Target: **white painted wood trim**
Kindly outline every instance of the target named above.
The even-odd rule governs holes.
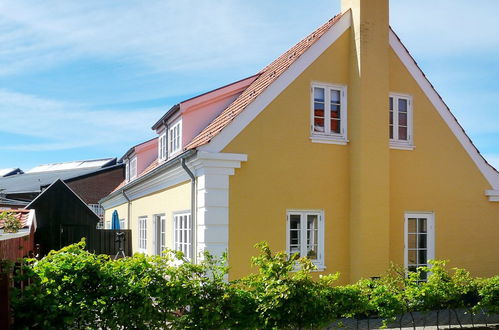
[[[351,12],[348,11],[323,35],[304,53],[254,100],[228,125],[211,140],[208,144],[198,147],[198,150],[213,152],[220,152],[260,113],[311,64],[351,26]]]
[[[427,225],[427,260],[435,260],[435,216],[434,212],[420,211],[422,212],[414,212],[405,212],[404,217],[404,268],[407,269],[408,265],[408,218],[426,218],[428,222]]]
[[[499,190],[486,190],[485,193],[486,196],[488,196],[489,201],[495,202],[499,202]]]
[[[428,98],[448,126],[481,172],[490,185],[495,190],[499,190],[499,173],[491,166],[490,166],[480,154],[464,131],[441,98],[425,76],[412,57],[395,34],[394,32],[390,30],[389,41],[390,45],[394,51]],[[489,196],[489,200],[495,201],[497,200],[491,200]]]

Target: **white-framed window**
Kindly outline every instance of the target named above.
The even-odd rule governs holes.
[[[125,226],[125,219],[119,219],[120,229],[126,229]]]
[[[129,169],[130,171],[129,176],[130,180],[133,180],[137,175],[137,157],[135,156],[131,159],[130,160],[130,164]]]
[[[389,128],[390,146],[395,148],[399,147],[412,149],[413,143],[413,131],[412,108],[412,97],[408,95],[390,93],[389,98]]]
[[[147,216],[142,216],[138,218],[138,224],[139,242],[138,247],[139,245],[139,251],[145,253],[147,252]]]
[[[167,137],[166,130],[159,136],[158,141],[158,157],[160,161],[162,160],[166,160],[167,158],[168,152],[167,154],[168,149],[167,142]]]
[[[178,121],[172,124],[168,129],[168,144],[169,142],[168,151],[168,155],[169,157],[177,153],[181,150],[181,142],[182,144],[181,138],[182,122],[183,121],[179,120]]]
[[[191,215],[189,211],[184,213],[178,213],[174,215],[174,248],[175,250],[183,252],[185,257],[190,261],[192,257],[191,252]]]
[[[324,261],[324,218],[323,211],[317,210],[287,210],[287,252],[290,254],[299,253],[300,257],[307,257],[320,269],[325,268]]]
[[[88,204],[89,207],[95,214],[101,218],[103,218],[104,214],[104,210],[102,206],[99,204]]]
[[[428,266],[428,260],[435,259],[435,243],[434,220],[434,214],[427,212],[407,212],[405,215],[405,221],[404,228],[405,236],[404,243],[405,247],[404,258],[404,263],[408,272],[416,271],[418,267],[424,266]],[[422,280],[426,280],[426,274],[423,274]]]
[[[111,229],[111,221],[109,220],[105,222],[105,229]]]
[[[311,89],[311,136],[312,142],[343,144],[347,144],[347,107],[346,86],[317,83],[313,83]]]
[[[157,255],[161,255],[163,251],[167,248],[166,245],[166,218],[164,214],[154,215],[154,240],[155,254]]]

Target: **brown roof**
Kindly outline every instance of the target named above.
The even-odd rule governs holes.
[[[27,223],[28,217],[30,210],[22,209],[11,209],[7,210],[0,210],[0,214],[4,212],[10,213],[17,217],[20,221],[22,225],[23,228],[27,227]],[[4,227],[4,223],[3,219],[0,218],[0,229]]]
[[[259,77],[232,103],[217,117],[199,134],[186,146],[186,150],[195,148],[210,142],[212,138],[218,134],[238,115],[251,103],[273,82],[313,44],[337,22],[341,18],[342,14],[334,17],[327,22],[283,54],[269,65],[259,72]]]

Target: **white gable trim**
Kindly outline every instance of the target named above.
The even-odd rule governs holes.
[[[452,114],[447,106],[425,76],[412,57],[392,30],[390,30],[389,41],[390,45],[404,65],[418,84],[433,105],[469,155],[493,189],[494,190],[499,190],[499,175],[485,160],[480,154]],[[490,198],[491,194],[485,194],[489,196],[489,201],[499,201]]]
[[[217,153],[222,151],[256,116],[260,113],[286,88],[334,42],[351,26],[351,11],[348,11],[327,31],[286,70],[273,82],[229,124],[211,140],[208,144],[198,147],[198,150]]]

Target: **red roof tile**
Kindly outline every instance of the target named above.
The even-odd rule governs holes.
[[[294,62],[340,19],[342,15],[337,15],[316,30],[283,54],[269,65],[259,72],[259,77],[232,103],[217,117],[199,134],[186,146],[186,150],[195,148],[210,142],[212,138],[222,131],[226,126],[250,104],[273,82]]]
[[[27,227],[27,223],[28,217],[30,210],[22,209],[10,209],[8,210],[0,210],[0,213],[5,212],[13,214],[19,219],[21,223],[23,228]],[[4,223],[3,219],[0,219],[0,229],[4,227]]]

